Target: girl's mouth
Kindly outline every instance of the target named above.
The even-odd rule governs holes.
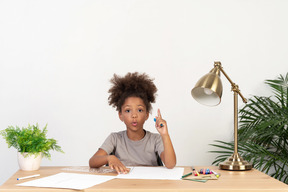
[[[137,126],[137,122],[132,122],[133,127],[134,126]]]

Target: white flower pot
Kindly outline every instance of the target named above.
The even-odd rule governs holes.
[[[26,171],[34,171],[39,169],[40,167],[41,162],[42,158],[42,153],[41,153],[37,155],[27,153],[23,153],[19,152],[17,154],[18,159],[18,163],[21,170]]]

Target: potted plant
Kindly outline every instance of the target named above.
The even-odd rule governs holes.
[[[240,123],[238,134],[238,151],[242,157],[254,164],[254,167],[287,184],[288,184],[288,72],[285,76],[280,75],[276,80],[267,80],[264,82],[272,88],[274,95],[267,97],[253,96],[245,106],[239,111]],[[212,164],[217,164],[223,161],[234,152],[234,142],[227,142],[218,140],[216,144],[210,144],[222,150],[212,151],[211,152],[220,154]]]
[[[16,127],[10,126],[4,130],[0,131],[0,135],[2,135],[8,145],[8,148],[13,147],[17,149],[18,153],[17,152],[19,166],[21,170],[29,171],[38,170],[43,156],[51,160],[51,155],[49,151],[53,150],[64,153],[61,148],[57,143],[56,139],[47,139],[47,125],[41,130],[37,124],[31,126],[29,123],[27,128],[23,127],[21,130],[17,125]]]

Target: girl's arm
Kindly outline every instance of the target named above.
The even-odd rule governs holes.
[[[156,128],[160,134],[161,135],[164,147],[164,151],[160,154],[161,161],[162,160],[166,167],[171,169],[175,167],[176,163],[176,155],[173,146],[172,142],[168,133],[168,130],[166,121],[162,119],[162,118],[159,108],[158,110],[158,115],[156,118],[156,125],[155,123]]]
[[[164,145],[164,150],[161,154],[160,157],[161,159],[164,163],[167,168],[171,169],[175,167],[176,163],[176,157],[174,149],[169,135],[160,135],[162,136],[162,140]]]
[[[129,171],[129,169],[124,166],[118,158],[114,155],[108,155],[105,150],[104,150],[100,148],[90,159],[89,162],[89,166],[92,168],[97,168],[103,166],[103,165],[108,164],[111,169],[115,169],[119,175],[120,172],[121,173],[128,173]]]

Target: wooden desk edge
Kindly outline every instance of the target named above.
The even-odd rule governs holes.
[[[275,192],[279,191],[284,192],[288,192],[288,185],[277,180],[257,170],[253,169],[249,171],[240,172],[238,171],[233,171],[219,170],[219,168],[215,166],[194,166],[197,170],[201,168],[210,168],[221,174],[221,178],[216,181],[211,180],[204,183],[189,181],[153,180],[136,180],[128,180],[114,179],[105,183],[100,184],[84,190],[85,191],[107,191],[105,192],[113,191],[120,192],[133,191],[137,192],[150,191],[173,191],[182,192],[211,191],[215,192],[232,191],[242,192],[247,191],[259,192],[265,190],[265,192]],[[64,168],[70,168],[74,166],[61,166],[57,167],[43,166],[37,171],[28,172],[19,170],[10,177],[0,188],[0,192],[20,192],[35,191],[52,192],[63,191],[64,189],[46,188],[24,187],[16,186],[17,182],[17,178],[29,175],[40,174],[41,178],[61,172],[79,173],[86,174],[83,172],[67,171],[61,170]],[[233,181],[235,183],[236,176],[239,181],[239,186],[243,189],[233,187]],[[191,167],[187,166],[177,166],[180,167],[185,167],[184,174],[191,172]],[[67,192],[76,190],[65,189]],[[25,182],[33,179],[33,178],[25,180]],[[245,188],[242,184],[247,186]],[[251,173],[248,176],[247,173]],[[24,183],[24,180],[20,181]]]

